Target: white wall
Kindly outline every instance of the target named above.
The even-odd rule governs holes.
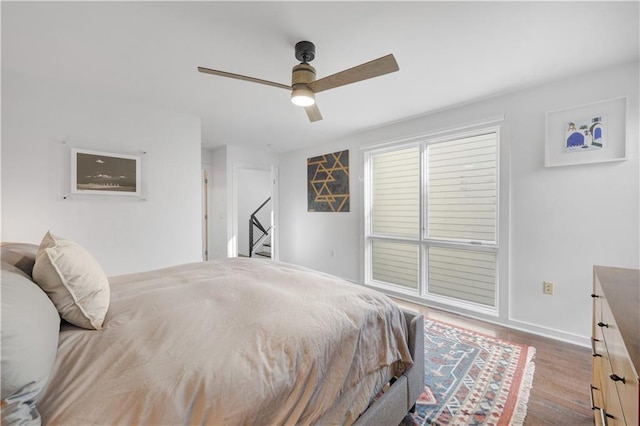
[[[354,281],[362,281],[362,276],[360,272],[363,237],[362,206],[362,164],[358,140],[353,139],[333,142],[302,150],[290,152],[280,156],[279,189],[281,195],[279,204],[280,218],[280,260],[327,272]],[[349,163],[350,211],[337,213],[325,212],[308,212],[307,185],[307,159],[316,156],[341,151],[349,148]]]
[[[280,232],[281,260],[299,264],[357,281],[363,280],[362,155],[360,147],[368,144],[399,139],[480,121],[484,119],[504,115],[501,149],[502,172],[507,172],[506,182],[501,182],[502,197],[510,202],[510,226],[500,229],[510,233],[506,246],[509,251],[508,275],[503,278],[501,299],[509,298],[511,310],[501,312],[498,322],[586,345],[590,333],[592,270],[593,264],[638,268],[640,264],[640,201],[638,107],[638,63],[620,66],[477,102],[375,129],[353,137],[286,154],[280,157]],[[627,161],[549,168],[544,168],[545,112],[566,107],[617,97],[628,95],[627,137]],[[343,149],[350,149],[352,212],[347,214],[311,213],[306,212],[306,158]],[[543,279],[555,282],[555,296],[542,294]],[[331,257],[331,250],[335,250],[336,257]]]
[[[46,230],[74,240],[88,250],[99,262],[109,276],[201,260],[201,245],[200,122],[199,118],[140,104],[93,88],[62,85],[2,71],[2,240],[39,243]],[[63,199],[69,192],[71,147],[119,153],[142,155],[142,198],[98,195],[73,195]]]

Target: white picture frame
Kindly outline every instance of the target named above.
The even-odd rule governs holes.
[[[627,106],[627,97],[625,96],[546,112],[545,129],[545,167],[551,167],[627,160],[626,122]]]
[[[71,152],[71,193],[78,194],[112,195],[129,196],[141,196],[141,157],[138,156],[73,148]]]

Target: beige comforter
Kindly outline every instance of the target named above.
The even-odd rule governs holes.
[[[372,395],[390,373],[412,363],[406,343],[406,327],[400,309],[383,295],[369,289],[299,267],[265,260],[236,258],[190,264],[154,271],[110,278],[111,304],[102,331],[89,331],[65,324],[61,330],[58,354],[50,382],[38,406],[45,424],[110,425],[120,424],[157,425],[207,424],[217,425],[334,424],[351,423],[365,409]]]

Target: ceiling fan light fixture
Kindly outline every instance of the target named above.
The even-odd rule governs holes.
[[[293,88],[291,96],[291,100],[293,104],[303,107],[307,107],[315,104],[315,96],[312,91],[305,87],[306,88]]]
[[[393,55],[389,54],[379,58],[336,73],[317,80],[315,68],[308,63],[315,59],[315,45],[308,41],[300,41],[295,46],[295,58],[302,62],[292,67],[291,86],[266,80],[209,68],[198,67],[199,72],[272,86],[290,91],[292,103],[304,108],[310,122],[322,120],[322,116],[315,101],[315,94],[328,90],[391,73],[400,70]]]

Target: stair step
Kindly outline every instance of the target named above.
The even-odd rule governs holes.
[[[271,258],[271,254],[269,252],[261,251],[262,252],[257,252],[254,254],[261,256]]]
[[[271,243],[264,243],[263,246],[266,247],[271,247]]]

